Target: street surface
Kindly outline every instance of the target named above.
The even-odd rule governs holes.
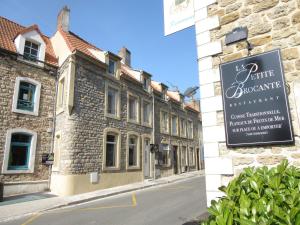
[[[166,185],[123,194],[107,198],[68,207],[50,211],[41,214],[37,214],[24,218],[3,223],[0,225],[182,225],[198,217],[206,211],[205,178],[202,176],[171,184]]]

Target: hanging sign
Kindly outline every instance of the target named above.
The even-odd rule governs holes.
[[[189,27],[194,25],[194,0],[164,0],[164,20],[165,36],[171,34]]]
[[[249,146],[281,144],[292,144],[294,140],[286,90],[282,62],[281,60],[280,49],[240,59],[220,65],[221,79],[223,99],[225,125],[226,131],[226,141],[228,147]]]

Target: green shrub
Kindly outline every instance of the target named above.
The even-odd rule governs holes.
[[[200,223],[203,225],[233,225],[237,224],[246,225],[275,225],[279,224],[300,225],[300,169],[293,166],[288,166],[288,161],[284,160],[281,164],[276,167],[269,169],[267,167],[257,168],[247,168],[236,178],[231,181],[227,187],[220,187],[219,189],[227,195],[218,201],[211,201],[211,207],[207,209],[210,215],[207,221]]]

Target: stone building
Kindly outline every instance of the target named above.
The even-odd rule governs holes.
[[[42,153],[51,153],[54,111],[55,93],[55,85],[57,66],[57,60],[55,55],[49,38],[42,34],[37,25],[26,27],[20,25],[0,16],[0,84],[1,88],[0,93],[1,104],[0,111],[0,182],[4,184],[4,196],[32,192],[45,191],[48,187],[48,180],[50,173],[49,167],[42,164]]]
[[[159,162],[157,166],[157,173],[161,176],[167,176],[181,173],[200,168],[200,161],[199,134],[200,130],[198,125],[200,124],[199,111],[199,106],[196,102],[184,103],[184,96],[176,91],[170,91],[166,85],[152,80],[152,84],[155,102],[154,116],[155,118],[155,139],[154,143],[160,143],[160,150],[157,156]]]
[[[252,166],[272,166],[277,164],[283,159],[288,159],[292,165],[300,166],[300,131],[299,127],[300,109],[300,78],[299,74],[300,66],[300,38],[299,34],[300,22],[300,2],[296,0],[266,0],[262,1],[254,0],[207,0],[203,1],[197,0],[195,4],[195,12],[200,84],[204,150],[206,169],[206,183],[208,204],[213,199],[222,195],[218,187],[226,184],[245,167]],[[225,35],[239,27],[244,27],[248,29],[248,40],[253,48],[250,52],[251,55],[262,53],[275,49],[280,49],[282,57],[283,64],[293,131],[295,143],[291,145],[283,145],[230,148],[226,146],[223,111],[219,64],[248,56],[247,43],[243,41],[232,45],[225,45]]]
[[[131,52],[123,47],[118,54],[103,50],[87,42],[70,30],[69,22],[70,10],[65,6],[60,12],[57,19],[57,31],[50,39],[41,33],[37,25],[23,27],[0,16],[0,42],[1,106],[0,123],[0,164],[1,168],[0,181],[5,183],[4,196],[25,193],[43,191],[50,188],[52,193],[64,196],[117,186],[194,170],[200,169],[200,147],[199,135],[201,127],[199,112],[199,105],[195,102],[185,103],[180,93],[168,90],[167,86],[152,80],[148,72],[131,68]],[[41,162],[44,152],[54,156],[53,165],[48,167]],[[153,146],[158,146],[158,152],[152,153]]]
[[[182,96],[178,99],[179,94],[168,91],[166,87],[163,92],[154,90],[151,79],[151,74],[131,67],[131,52],[123,47],[117,55],[111,52],[100,49],[84,40],[69,30],[69,10],[65,8],[59,13],[57,31],[51,39],[52,44],[59,63],[59,71],[56,110],[56,122],[54,144],[54,164],[52,168],[51,183],[51,191],[60,195],[69,195],[137,182],[151,178],[170,175],[183,171],[181,168],[179,147],[184,144],[186,148],[184,170],[190,170],[197,169],[197,159],[199,148],[198,128],[199,122],[199,106],[194,104],[184,104]],[[160,107],[164,108],[168,114],[168,126],[171,125],[171,115],[177,116],[176,130],[177,134],[167,135],[161,139],[160,126]],[[189,137],[180,136],[179,118],[185,119],[190,126]],[[150,150],[150,144],[158,144],[160,152],[154,155]],[[170,144],[177,146],[178,150],[175,159]],[[188,164],[188,158],[193,165]],[[162,100],[164,106],[160,105]],[[174,164],[178,165],[176,170]],[[187,125],[183,128],[187,130]]]

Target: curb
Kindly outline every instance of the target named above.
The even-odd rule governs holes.
[[[147,184],[143,186],[124,190],[106,194],[83,199],[79,200],[76,200],[68,202],[61,203],[51,207],[35,211],[35,212],[28,213],[16,216],[4,218],[0,219],[0,222],[7,222],[13,220],[19,219],[24,217],[33,215],[39,213],[44,213],[51,210],[59,209],[65,207],[74,205],[91,201],[105,198],[121,194],[128,193],[134,191],[141,190],[153,187],[157,187],[181,181],[185,181],[185,180],[197,177],[201,177],[205,175],[201,173],[195,173],[183,178],[179,178],[172,180],[167,180],[160,183]]]

